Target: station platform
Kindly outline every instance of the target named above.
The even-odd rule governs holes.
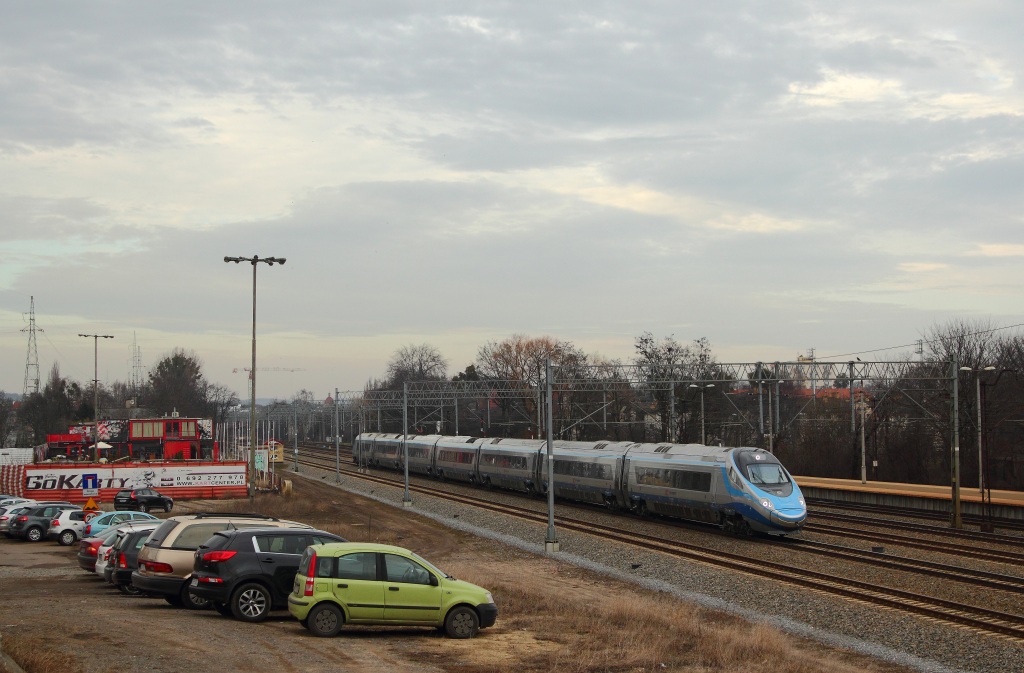
[[[856,480],[795,476],[793,477],[808,500],[826,500],[905,509],[913,509],[945,513],[952,512],[952,489],[950,485],[932,485],[869,481],[865,483]],[[988,517],[1024,522],[1024,491],[991,490]],[[960,487],[961,515],[982,518],[986,517],[985,500],[977,488]]]

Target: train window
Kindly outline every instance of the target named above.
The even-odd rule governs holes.
[[[452,463],[471,464],[475,455],[471,452],[465,452],[454,450],[443,450],[438,452],[437,461]]]
[[[525,469],[527,466],[527,459],[523,456],[514,456],[490,454],[481,454],[481,463],[485,465],[489,465],[501,468],[520,469]]]
[[[553,466],[553,470],[557,474],[593,479],[608,479],[610,475],[609,466],[605,464],[563,460],[555,459]]]
[[[707,472],[700,472],[689,470],[662,468],[649,468],[637,467],[635,471],[637,483],[645,485],[701,492],[710,492],[711,486],[711,474]]]

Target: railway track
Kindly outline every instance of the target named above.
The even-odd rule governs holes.
[[[940,541],[928,540],[876,530],[859,530],[855,528],[843,527],[812,523],[805,526],[805,532],[826,535],[867,540],[874,542],[885,542],[904,547],[925,550],[935,553],[952,554],[966,558],[1012,564],[1024,564],[1024,553],[1007,550],[985,549],[951,542],[947,540]],[[932,534],[941,535],[944,531],[932,530]],[[916,530],[920,533],[920,529],[912,526],[907,530]],[[889,526],[888,521],[880,525]],[[891,528],[901,528],[894,524]]]
[[[951,528],[947,525],[941,526],[918,522],[879,517],[868,517],[852,514],[820,510],[811,510],[811,514],[816,522],[824,521],[837,522],[847,525],[873,527],[884,527],[890,530],[897,530],[912,533],[916,535],[933,535],[945,538],[989,544],[993,543],[1020,546],[1024,545],[1024,538],[1018,535],[1008,535]],[[895,512],[883,512],[892,517]]]
[[[945,512],[934,512],[904,507],[882,506],[868,504],[809,498],[807,504],[815,507],[814,516],[825,515],[850,519],[857,518],[856,515],[827,512],[819,508],[831,508],[840,509],[846,512],[857,512],[887,516],[898,516],[910,519],[945,522],[949,522],[949,514]],[[1011,539],[1019,543],[1024,532],[1024,522],[1004,518],[991,521],[995,527],[1008,531],[1015,531],[1017,535],[998,535],[966,530],[955,531],[960,535],[966,538],[989,540],[994,537]],[[963,514],[962,519],[965,524],[980,525],[987,522],[983,517]],[[860,517],[864,521],[876,523],[884,519]],[[924,529],[928,526],[920,524]]]
[[[861,581],[837,577],[808,569],[708,548],[559,515],[555,521],[560,529],[598,536],[605,539],[724,569],[770,579],[849,599],[918,615],[992,635],[1024,642],[1024,616],[1006,613]],[[1024,579],[904,559],[880,558],[878,554],[867,556],[863,551],[799,541],[798,545],[814,553],[863,562],[869,561],[902,571],[915,572],[948,581],[968,582],[993,590],[1020,592],[1024,587]],[[410,491],[451,501],[539,524],[547,524],[547,513],[519,506],[498,503],[411,482]],[[401,480],[357,471],[350,464],[343,466],[345,475],[384,485],[401,488],[405,483]],[[334,458],[326,456],[320,460],[308,455],[298,462],[313,467],[330,470],[335,468]]]

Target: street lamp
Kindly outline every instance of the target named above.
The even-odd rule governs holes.
[[[258,263],[262,262],[272,266],[276,263],[284,265],[287,259],[271,257],[262,258],[258,256],[248,257],[232,257],[224,256],[224,263],[233,262],[237,264],[241,262],[248,262],[253,266],[252,319],[252,341],[250,379],[251,387],[250,404],[250,447],[248,471],[250,503],[254,500],[255,490],[256,413],[256,271]]]
[[[991,383],[982,383],[981,378],[981,372],[994,371],[998,368],[994,366],[987,366],[976,370],[969,367],[960,367],[961,371],[974,372],[976,381],[977,430],[979,472],[979,489],[982,499],[984,519],[980,527],[982,532],[992,533],[994,529],[991,519],[991,486],[989,474],[988,450],[983,452],[983,439],[982,424],[984,404],[983,386],[995,387],[1004,373],[1016,373],[1017,370],[1009,368],[1001,368],[996,377]]]
[[[705,423],[705,414],[704,395],[706,389],[715,388],[714,384],[699,385],[690,383],[689,388],[696,388],[700,390],[700,400],[701,404],[700,408],[701,428],[701,444],[706,446]]]
[[[93,437],[94,461],[99,462],[98,412],[98,338],[104,338],[111,339],[115,337],[111,335],[87,334],[83,334],[79,333],[78,337],[94,338],[94,424]]]
[[[997,368],[993,366],[987,366],[976,370],[970,367],[961,367],[960,370],[966,372],[974,372],[976,383],[977,434],[978,454],[978,485],[980,495],[984,498],[985,491],[983,463],[983,452],[982,448],[983,442],[982,420],[983,420],[981,396],[982,396],[981,387],[981,373],[987,371],[993,371]]]

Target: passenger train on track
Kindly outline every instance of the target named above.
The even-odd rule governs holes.
[[[706,446],[697,444],[557,441],[553,443],[554,496],[567,500],[602,505],[643,515],[649,513],[714,524],[739,534],[760,533],[783,535],[800,531],[807,518],[805,499],[793,479],[773,454],[759,448]],[[548,493],[547,441],[541,440],[429,435],[407,436],[404,450],[402,434],[362,433],[353,442],[353,461],[360,466],[404,470],[407,450],[409,473],[534,494]]]

